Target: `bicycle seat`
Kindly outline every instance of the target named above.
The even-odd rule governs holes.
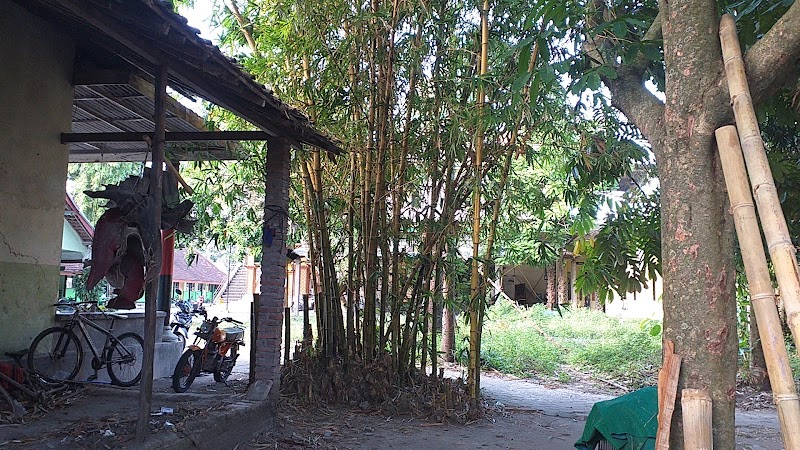
[[[105,313],[109,316],[110,316],[121,319],[126,319],[129,317],[126,315],[109,312]]]
[[[5,355],[13,359],[17,364],[17,365],[21,365],[21,361],[24,356],[28,353],[28,349],[18,350],[20,351],[10,352],[5,352]]]

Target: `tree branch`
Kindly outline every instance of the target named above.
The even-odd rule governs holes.
[[[641,74],[626,67],[619,67],[618,72],[618,78],[611,80],[603,80],[611,93],[611,99],[612,105],[624,113],[627,118],[638,128],[649,142],[653,150],[657,152],[664,142],[665,132],[663,117],[664,111],[664,105],[657,97],[644,86]]]
[[[231,12],[235,18],[251,50],[253,51],[254,55],[259,55],[255,41],[249,28],[251,25],[242,15],[235,0],[225,0],[225,4]]]
[[[612,105],[621,111],[639,129],[655,151],[659,149],[663,143],[665,132],[663,121],[664,104],[644,86],[644,76],[647,60],[641,53],[634,61],[624,65],[614,64],[618,76],[613,79],[602,75],[602,80],[612,94],[611,101]],[[599,37],[599,41],[587,40],[583,49],[594,62],[593,65],[599,65],[604,60],[600,49],[608,44],[605,38]],[[646,40],[655,40],[661,38],[661,14],[659,11],[650,27],[642,38]],[[602,18],[605,7],[603,0],[598,0],[594,2],[597,9],[594,15],[588,15],[587,20],[590,27],[595,27]]]
[[[798,83],[797,75],[800,68],[800,2],[795,2],[787,11],[760,40],[746,51],[744,58],[748,82],[753,103],[757,107],[762,101],[771,97],[784,88],[797,89]],[[733,121],[733,116],[725,73],[721,72],[718,80],[704,96],[703,104],[710,105],[704,119],[712,130]]]
[[[748,80],[754,103],[769,97],[781,89],[798,81],[789,77],[797,74],[792,68],[800,62],[800,2],[795,2],[789,9],[758,42],[745,52],[744,58],[748,73]]]

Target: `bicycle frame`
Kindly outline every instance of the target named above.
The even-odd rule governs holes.
[[[77,308],[67,323],[63,327],[72,331],[77,326],[95,358],[100,362],[100,367],[113,362],[118,362],[104,359],[112,343],[118,340],[112,333],[114,324],[116,317],[111,314],[111,324],[108,330],[104,329],[99,325],[82,315]],[[105,340],[100,354],[90,335],[87,325],[105,335]],[[130,351],[122,342],[118,342],[130,356]],[[128,357],[123,357],[123,363]],[[110,316],[104,312],[102,313],[106,316]]]

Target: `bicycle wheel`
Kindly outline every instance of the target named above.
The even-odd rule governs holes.
[[[173,390],[177,393],[185,392],[191,385],[198,372],[201,356],[200,358],[201,351],[188,349],[181,356],[175,368],[172,378],[172,384]]]
[[[28,354],[28,368],[46,382],[55,383],[73,379],[78,373],[83,363],[83,349],[77,336],[71,330],[61,327],[52,327],[41,332],[33,341]]]
[[[217,382],[225,382],[231,374],[236,362],[238,350],[238,346],[233,346],[230,350],[230,356],[224,357],[218,369],[213,373],[214,379]]]
[[[134,385],[140,381],[143,362],[144,345],[143,340],[138,334],[132,332],[128,332],[117,336],[109,348],[106,355],[105,362],[107,366],[107,370],[112,383],[119,386],[128,387]]]

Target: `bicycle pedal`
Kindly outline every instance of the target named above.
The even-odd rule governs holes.
[[[96,372],[95,374],[91,375],[87,378],[87,381],[90,382],[97,380],[98,376]]]

